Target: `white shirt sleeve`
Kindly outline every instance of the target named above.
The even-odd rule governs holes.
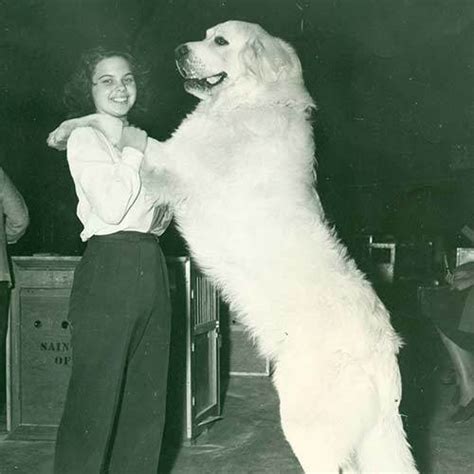
[[[7,242],[10,244],[16,243],[24,234],[29,224],[29,216],[27,207],[23,198],[10,179],[0,170],[3,175],[3,185],[0,193],[0,197],[2,202],[4,216],[0,216],[0,218],[5,218],[5,231]]]
[[[112,149],[111,145],[101,133],[89,127],[75,128],[68,141],[67,152],[69,165],[76,187],[80,188],[94,211],[103,221],[109,224],[119,224],[135,201],[139,193],[141,186],[139,171],[143,156],[141,152],[131,147],[124,147],[121,153]]]

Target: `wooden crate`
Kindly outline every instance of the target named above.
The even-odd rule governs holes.
[[[80,257],[13,257],[15,284],[12,296],[7,356],[7,428],[10,439],[54,439],[62,413],[73,357],[67,312],[74,271]],[[170,358],[170,377],[168,387],[167,425],[177,431],[184,442],[190,442],[212,421],[220,417],[219,376],[219,309],[217,292],[210,283],[193,265],[189,257],[167,258],[173,315],[172,338]]]

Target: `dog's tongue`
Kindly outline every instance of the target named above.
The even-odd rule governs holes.
[[[209,84],[214,85],[218,83],[223,77],[222,72],[221,74],[217,74],[213,76],[206,78],[206,80]]]
[[[222,72],[202,79],[192,78],[185,79],[185,85],[192,87],[198,87],[202,89],[211,88],[222,82],[227,76],[226,72]]]

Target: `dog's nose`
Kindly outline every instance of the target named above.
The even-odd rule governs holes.
[[[182,44],[175,48],[175,56],[176,60],[179,60],[186,56],[189,52],[189,48],[186,44]]]

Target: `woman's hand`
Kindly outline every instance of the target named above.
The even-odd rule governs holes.
[[[144,153],[147,145],[147,136],[146,132],[136,127],[132,126],[128,126],[123,128],[122,135],[121,139],[119,143],[119,148],[122,149],[127,146],[132,147]]]

